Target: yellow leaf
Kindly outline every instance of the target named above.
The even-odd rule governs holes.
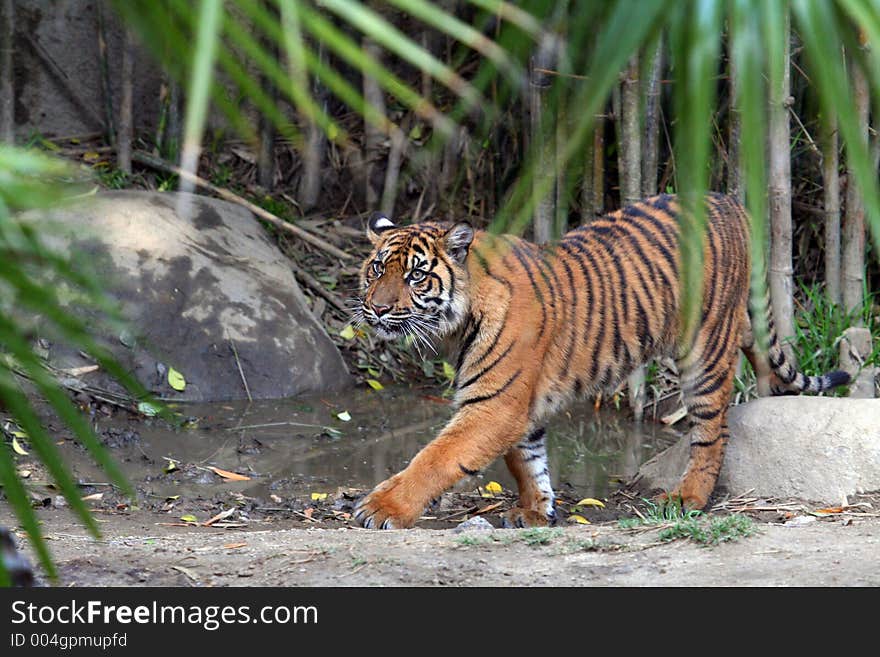
[[[338,333],[342,338],[346,340],[350,340],[355,337],[355,333],[354,329],[351,325],[347,325]]]
[[[18,430],[11,432],[11,435],[17,438],[27,438],[28,436],[26,432]]]
[[[97,161],[101,159],[101,156],[98,152],[90,151],[83,154],[83,159],[88,162],[93,162]]]
[[[181,516],[180,519],[186,522],[197,523],[197,518],[193,515],[189,514],[187,515]]]
[[[311,500],[316,501],[320,501],[324,500],[328,497],[328,493],[312,492],[311,495]]]
[[[500,494],[503,490],[502,486],[497,482],[491,481],[486,484],[485,489],[489,492],[493,494]]]
[[[605,504],[601,501],[594,498],[585,498],[578,502],[577,502],[575,506],[593,506],[603,508],[605,508]]]
[[[169,367],[167,377],[169,385],[174,389],[178,391],[183,391],[186,387],[186,382],[182,374],[172,367]]]
[[[369,386],[375,390],[379,391],[384,389],[384,386],[378,381],[374,379],[367,379],[366,382]]]
[[[226,479],[234,481],[246,481],[250,480],[250,476],[243,475],[236,473],[224,470],[214,467],[209,467],[209,469],[218,475]]]
[[[12,443],[12,447],[14,452],[18,454],[23,456],[27,456],[28,452],[20,445],[17,438],[13,438]]]
[[[168,458],[168,462],[164,470],[166,473],[170,473],[178,469],[178,462]]]
[[[588,520],[581,516],[576,514],[573,514],[567,517],[568,522],[579,524],[592,524]]]

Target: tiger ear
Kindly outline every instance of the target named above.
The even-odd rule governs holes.
[[[467,256],[469,247],[474,237],[474,230],[468,223],[462,222],[456,224],[445,233],[444,238],[447,253],[457,262],[463,264]]]
[[[368,218],[367,236],[374,244],[378,242],[380,238],[380,234],[386,231],[398,227],[383,213],[375,212]]]

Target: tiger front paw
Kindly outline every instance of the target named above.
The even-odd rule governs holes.
[[[556,514],[555,509],[549,514],[541,511],[519,507],[515,507],[506,512],[502,517],[502,527],[507,528],[519,528],[542,527],[556,524]]]
[[[396,475],[381,483],[370,493],[359,501],[355,507],[353,515],[354,520],[364,527],[370,529],[401,529],[413,526],[423,511],[424,505],[415,500],[411,494],[407,495],[400,475]]]
[[[655,496],[653,501],[658,505],[675,504],[679,504],[683,511],[702,511],[708,503],[708,494],[702,494],[698,491],[688,490],[684,487],[676,487],[672,492],[665,492]]]

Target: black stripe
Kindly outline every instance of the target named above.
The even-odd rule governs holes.
[[[574,249],[582,258],[572,255],[578,263],[584,276],[587,285],[590,304],[587,310],[596,310],[598,327],[595,339],[595,343],[592,350],[589,375],[592,382],[596,382],[599,366],[599,355],[605,339],[607,304],[604,286],[601,286],[602,296],[601,300],[596,300],[592,276],[594,271],[598,276],[600,272],[593,255],[582,241],[578,239],[572,239],[569,244],[567,236],[559,246],[570,253],[569,249]],[[593,269],[588,270],[582,259],[587,260]],[[588,339],[590,332],[585,330],[584,341]],[[589,313],[585,316],[589,317]]]
[[[527,436],[526,441],[531,443],[536,442],[541,440],[545,437],[546,431],[544,427],[535,430]]]
[[[491,370],[504,358],[509,354],[515,342],[511,342],[505,350],[488,365],[482,369],[476,374],[468,378],[468,380],[458,385],[457,389],[462,389],[467,387],[475,382],[486,374]]]
[[[493,399],[504,391],[518,378],[522,371],[521,369],[516,372],[498,389],[491,393],[463,400],[460,405],[461,406],[487,401]]]
[[[459,467],[464,474],[469,476],[473,476],[479,474],[479,470],[470,470],[460,463],[459,462]]]
[[[481,327],[482,321],[482,316],[476,323],[463,341],[459,354],[456,367],[456,372],[461,369],[464,359],[468,353]],[[468,317],[468,325],[473,325],[473,317],[472,315]]]
[[[715,418],[721,413],[722,409],[718,408],[711,408],[708,410],[689,410],[689,414],[696,418],[707,421]]]

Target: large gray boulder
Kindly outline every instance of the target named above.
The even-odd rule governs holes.
[[[192,401],[246,399],[245,381],[254,399],[279,398],[310,392],[338,390],[351,382],[340,353],[311,313],[286,260],[250,212],[238,206],[206,197],[188,194],[191,210],[188,217],[177,214],[178,193],[116,192],[103,194],[50,215],[50,246],[87,253],[92,267],[122,307],[131,331],[104,332],[103,341],[146,386],[162,397]],[[75,368],[89,364],[79,353],[58,342],[50,344],[49,362],[59,368]],[[187,385],[182,392],[169,386],[167,371],[172,367],[183,375]],[[82,376],[87,383],[113,387],[111,381],[98,372]]]
[[[729,413],[730,441],[717,485],[734,496],[748,492],[760,497],[793,497],[838,504],[846,497],[855,493],[880,490],[880,400],[804,397],[763,398],[732,408]],[[642,488],[672,490],[685,468],[688,455],[688,444],[686,435],[679,442],[644,464],[639,472],[639,484]]]

